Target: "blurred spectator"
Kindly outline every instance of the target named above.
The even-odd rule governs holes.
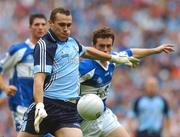
[[[132,112],[131,110],[129,121],[129,129],[133,136],[134,131],[135,132],[135,136],[138,137],[163,137],[161,136],[167,137],[171,137],[170,132],[170,110],[168,102],[163,97],[158,94],[158,92],[161,92],[161,89],[159,89],[159,85],[157,80],[155,77],[151,77],[151,76],[147,78],[144,83],[144,91],[145,93],[137,98],[135,100],[133,103]],[[134,129],[133,124],[134,119],[136,119],[138,124],[137,125]]]

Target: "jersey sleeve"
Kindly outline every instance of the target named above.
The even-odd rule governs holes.
[[[88,59],[84,59],[80,61],[79,67],[80,79],[80,83],[81,83],[87,80],[92,78],[94,74],[95,71],[95,67],[94,69],[93,66],[92,62]]]
[[[163,114],[167,117],[169,117],[171,114],[170,110],[169,105],[165,98],[162,97],[163,103],[164,103]]]
[[[76,39],[74,39],[76,42],[78,46],[79,50],[79,55],[82,56],[85,52],[87,49],[88,48],[78,42]]]
[[[140,99],[142,98],[140,97],[139,97],[133,101],[132,104],[132,108],[128,113],[128,117],[132,118],[136,118],[134,117],[138,116],[139,112],[139,107],[138,109]]]
[[[121,56],[126,56],[130,57],[134,55],[133,54],[131,50],[129,49],[125,49],[127,50],[120,51],[119,53],[115,53]]]
[[[46,43],[43,39],[40,39],[36,45],[34,51],[34,73],[38,73],[40,72],[47,73],[51,73],[52,71],[52,66],[54,62],[54,59],[57,47],[55,44]]]
[[[22,58],[24,54],[24,52],[27,50],[24,48],[22,48],[18,45],[14,45],[10,47],[6,53],[4,58],[1,60],[0,61],[0,73],[6,73],[14,67]]]

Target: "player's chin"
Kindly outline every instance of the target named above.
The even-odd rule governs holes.
[[[41,34],[38,34],[35,36],[39,39],[44,36],[44,33],[39,33]]]

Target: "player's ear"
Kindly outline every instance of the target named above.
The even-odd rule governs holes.
[[[53,23],[53,21],[52,20],[48,20],[49,25],[50,27]]]

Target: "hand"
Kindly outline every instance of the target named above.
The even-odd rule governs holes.
[[[17,88],[15,86],[11,85],[7,85],[4,89],[4,90],[8,96],[12,95],[11,96],[15,95],[15,94],[17,90]]]
[[[118,55],[112,55],[112,57],[111,61],[117,64],[124,64],[129,67],[133,67],[139,64],[140,60],[133,57],[124,56]]]
[[[157,47],[156,48],[158,53],[165,52],[165,53],[169,53],[175,51],[174,46],[171,44],[163,44]]]
[[[39,128],[40,123],[42,122],[45,117],[47,117],[47,114],[45,108],[44,110],[44,105],[41,101],[40,103],[37,103],[36,106],[35,114],[34,127],[36,132],[39,133],[40,129]]]
[[[136,66],[140,64],[140,60],[132,56],[127,58],[129,59],[129,60],[132,64],[131,68],[133,68],[138,67]],[[126,64],[125,63],[125,65],[126,65]]]

